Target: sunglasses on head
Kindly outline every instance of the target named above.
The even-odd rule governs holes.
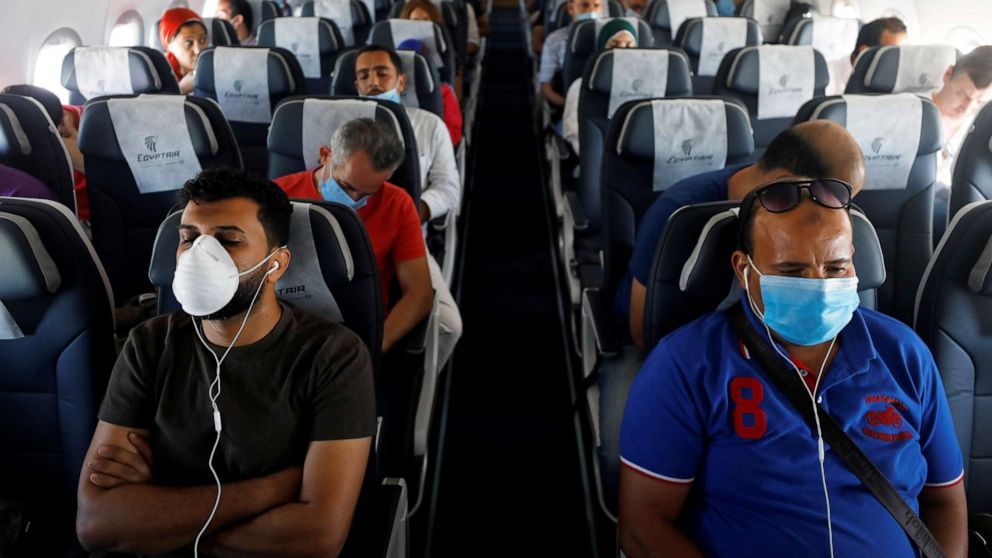
[[[780,213],[792,210],[800,204],[803,198],[803,190],[808,191],[810,199],[820,205],[832,209],[847,209],[851,206],[852,194],[852,185],[840,180],[831,178],[819,178],[815,179],[784,179],[759,187],[747,196],[742,204],[742,210],[750,212],[756,199],[763,208],[772,213]]]

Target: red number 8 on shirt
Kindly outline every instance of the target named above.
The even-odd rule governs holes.
[[[760,439],[766,431],[766,415],[759,405],[763,400],[763,385],[755,377],[737,377],[730,382],[730,394],[735,406],[733,413],[734,430],[741,438],[750,439]],[[752,416],[751,425],[745,424],[744,418],[747,414]],[[750,390],[750,397],[744,397],[744,390]]]

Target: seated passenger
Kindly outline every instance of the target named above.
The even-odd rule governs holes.
[[[241,46],[253,46],[257,45],[257,38],[254,31],[252,7],[247,0],[219,0],[216,11],[215,17],[225,20],[231,23],[238,37]]]
[[[30,175],[20,170],[1,164],[0,165],[0,196],[43,199],[58,201],[55,195],[44,183]]]
[[[631,23],[622,19],[615,19],[603,26],[597,37],[597,52],[605,49],[620,48],[637,48],[637,31]],[[575,153],[580,153],[578,122],[578,105],[583,79],[579,78],[572,83],[567,92],[563,115],[563,136],[571,145]]]
[[[81,107],[70,105],[63,105],[57,96],[46,89],[31,85],[22,84],[9,86],[3,89],[2,93],[19,95],[33,98],[41,104],[57,128],[72,164],[77,216],[81,221],[89,221],[89,209],[84,170],[84,158],[78,147],[77,139],[79,123],[81,118]]]
[[[559,75],[564,66],[564,62],[571,25],[552,31],[544,40],[538,77],[543,97],[554,107],[563,107],[565,102],[560,84],[556,89],[554,81]],[[599,18],[605,5],[605,0],[568,0],[567,11],[574,22]]]
[[[992,46],[980,46],[958,60],[956,64],[948,67],[944,75],[942,88],[932,94],[932,100],[940,111],[943,136],[945,143],[938,157],[937,173],[938,197],[946,200],[951,181],[951,176],[954,159],[962,143],[975,116],[982,106],[992,98]]]
[[[898,45],[904,42],[907,37],[907,27],[898,17],[886,17],[876,19],[862,26],[858,35],[855,47],[850,57],[852,66],[860,54],[871,47],[879,46]]]
[[[371,360],[363,342],[347,328],[308,314],[276,300],[275,285],[291,263],[288,241],[292,210],[285,193],[269,181],[240,170],[205,170],[182,187],[177,200],[182,209],[173,292],[184,310],[151,319],[132,330],[115,365],[80,478],[77,532],[84,547],[151,555],[189,555],[196,540],[202,553],[212,556],[336,556],[346,539],[367,464],[376,421]]]
[[[620,472],[618,456],[620,425],[631,384],[644,358],[643,324],[647,289],[652,262],[658,241],[670,216],[681,207],[701,203],[741,199],[755,188],[784,176],[836,177],[852,185],[856,195],[863,184],[865,172],[863,155],[856,141],[841,125],[825,120],[815,120],[799,124],[780,133],[771,143],[760,159],[753,165],[736,165],[688,178],[676,183],[656,199],[640,220],[627,277],[622,279],[615,297],[614,314],[619,327],[629,326],[631,338],[622,343],[617,357],[603,359],[599,367],[600,409],[600,445],[599,452],[604,488],[610,496],[615,495]]]
[[[667,336],[652,351],[632,386],[622,427],[619,536],[624,553],[631,558],[660,555],[729,557],[856,556],[914,557],[921,554],[903,528],[847,466],[832,446],[825,447],[813,428],[741,340],[726,311],[717,311],[698,318]],[[895,319],[859,307],[848,184],[825,180],[795,182],[795,174],[779,178],[747,196],[741,206],[740,243],[731,260],[742,293],[738,299],[747,325],[795,375],[795,385],[833,417],[922,519],[947,557],[965,558],[967,551],[967,509],[963,482],[963,463],[942,381],[929,350],[911,329]]]
[[[424,21],[431,21],[445,27],[445,21],[439,5],[434,3],[429,0],[407,0],[404,4],[400,14],[400,19],[406,19]],[[478,24],[474,15],[474,10],[469,3],[466,3],[467,22],[470,37],[467,46],[467,54],[471,56],[478,52],[480,39],[478,29]],[[406,48],[399,45],[397,48]],[[472,36],[474,29],[474,41]]]
[[[278,178],[274,181],[292,198],[323,199],[343,204],[355,210],[364,223],[376,258],[386,316],[384,325],[382,350],[384,354],[397,342],[428,316],[433,302],[432,278],[417,211],[406,191],[386,181],[402,161],[404,151],[398,135],[389,125],[369,119],[356,119],[346,123],[333,134],[329,146],[323,145],[319,148],[321,166]],[[396,301],[389,300],[389,288],[395,276],[403,295]]]
[[[451,85],[441,81],[440,87],[444,114],[443,120],[451,138],[451,142],[453,146],[457,146],[462,138],[463,117],[460,105]],[[401,50],[412,50],[426,57],[430,57],[430,49],[420,41],[415,39],[409,39],[400,43],[397,48]]]
[[[625,15],[627,17],[638,17],[642,18],[645,16],[645,12],[648,2],[647,0],[624,0]]]
[[[180,89],[183,94],[191,94],[194,88],[196,64],[200,52],[209,46],[208,33],[204,23],[198,14],[186,8],[171,8],[164,13],[160,22],[159,32],[161,43],[166,50],[166,56],[179,83]]]

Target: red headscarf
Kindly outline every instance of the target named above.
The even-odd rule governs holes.
[[[182,77],[178,61],[168,49],[168,46],[178,33],[183,25],[190,22],[197,22],[203,25],[203,21],[199,15],[193,11],[185,8],[174,8],[166,11],[160,20],[159,29],[160,38],[162,45],[166,52],[166,56],[178,80]]]

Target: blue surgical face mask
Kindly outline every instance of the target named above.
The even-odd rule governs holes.
[[[334,179],[328,172],[328,177],[320,182],[320,191],[323,198],[327,201],[336,202],[356,210],[366,205],[370,196],[363,196],[360,200],[356,201],[349,196]]]
[[[744,275],[748,298],[752,308],[765,325],[790,343],[802,346],[817,345],[834,339],[849,322],[860,301],[857,290],[858,282],[857,277],[844,278],[814,279],[762,274],[748,255],[749,264],[761,278],[760,287],[765,312],[760,312],[750,295],[746,270]]]
[[[368,98],[390,101],[397,103],[401,103],[401,96],[398,91],[398,87],[379,94],[373,95],[369,95]]]
[[[598,12],[592,11],[594,12],[588,12],[582,13],[577,15],[574,19],[577,22],[589,20],[598,19],[600,15]]]

